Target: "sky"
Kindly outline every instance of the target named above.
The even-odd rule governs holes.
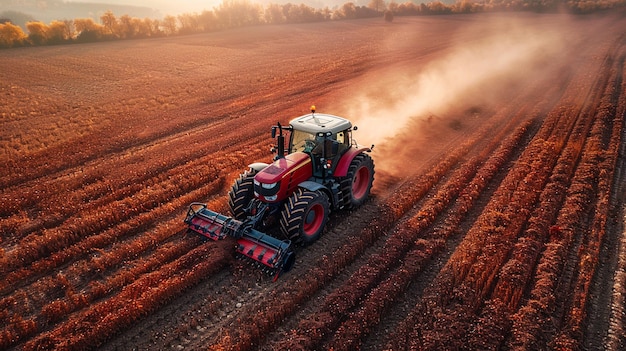
[[[168,0],[77,0],[73,2],[94,3],[106,3],[124,5],[128,5],[146,7],[158,10],[165,15],[177,15],[183,13],[192,13],[196,12],[199,13],[205,10],[211,10],[222,2],[221,0],[174,0],[176,1]]]
[[[131,0],[66,0],[66,2],[101,3],[105,3],[146,7],[157,10],[164,15],[178,15],[184,13],[199,13],[205,10],[211,10],[219,6],[222,2],[222,0]],[[358,5],[365,5],[370,0],[252,0],[250,1],[262,3],[275,3],[280,4],[289,2],[298,4],[303,3],[314,8],[333,7],[351,1]]]

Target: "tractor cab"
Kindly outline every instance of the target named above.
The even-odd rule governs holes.
[[[302,152],[309,154],[312,159],[314,176],[324,178],[333,174],[333,172],[340,158],[351,146],[351,139],[350,135],[352,126],[349,120],[336,116],[327,114],[316,114],[314,108],[312,108],[312,113],[307,115],[301,116],[289,122],[292,129],[287,153]]]

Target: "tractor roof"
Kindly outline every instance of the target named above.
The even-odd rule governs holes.
[[[350,121],[344,118],[329,114],[315,113],[308,114],[298,117],[290,121],[291,126],[296,130],[312,133],[314,134],[320,132],[328,132],[337,133],[353,127]]]

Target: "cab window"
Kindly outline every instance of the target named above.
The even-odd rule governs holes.
[[[316,145],[315,137],[313,134],[297,130],[293,130],[291,137],[291,147],[292,145],[291,152],[310,152]]]

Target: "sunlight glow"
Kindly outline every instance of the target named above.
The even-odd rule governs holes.
[[[153,1],[145,0],[135,0],[139,3],[145,3],[145,6],[155,7],[165,15],[177,15],[183,13],[200,13],[205,10],[211,10],[219,5],[223,1],[219,0],[180,0],[176,1],[160,0]]]

